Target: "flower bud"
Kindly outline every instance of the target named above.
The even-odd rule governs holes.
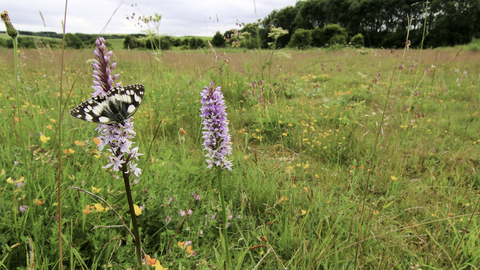
[[[0,14],[1,16],[2,21],[4,22],[6,27],[7,33],[12,39],[17,37],[18,36],[18,32],[13,26],[11,23],[9,16],[7,11],[4,11],[4,12]]]

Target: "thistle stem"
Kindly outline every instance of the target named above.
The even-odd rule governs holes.
[[[228,219],[227,217],[225,203],[224,198],[224,194],[222,180],[222,169],[219,167],[217,167],[217,178],[219,186],[220,191],[220,195],[222,207],[222,219],[223,239],[224,243],[226,260],[224,265],[224,269],[232,269],[231,258],[230,259],[229,248],[229,243],[227,233],[227,223]],[[225,267],[227,265],[229,267]]]
[[[141,249],[141,244],[139,232],[137,223],[136,218],[131,191],[130,186],[129,178],[130,172],[128,171],[127,164],[129,162],[125,162],[122,166],[122,172],[124,180],[125,188],[129,206],[132,223],[133,231],[135,238],[136,254],[136,258],[138,266],[138,270],[142,268]]]

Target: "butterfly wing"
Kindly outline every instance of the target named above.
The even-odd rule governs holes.
[[[144,96],[145,90],[144,86],[141,84],[134,84],[123,87],[123,86],[112,88],[106,96],[99,96],[93,97],[73,108],[70,112],[71,115],[82,120],[102,124],[109,124],[122,123],[136,112]]]

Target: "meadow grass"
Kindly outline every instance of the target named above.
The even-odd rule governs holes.
[[[216,61],[209,50],[153,53],[145,51],[113,50],[122,84],[143,83],[147,90],[145,98],[133,119],[137,133],[135,140],[142,154],[139,164],[142,174],[132,186],[134,204],[146,207],[138,219],[144,251],[170,269],[222,269],[221,208],[214,170],[206,169],[201,135],[200,92],[211,81],[222,88],[225,97],[233,145],[233,172],[223,172],[226,201],[231,217],[228,229],[233,265],[242,269],[353,269],[355,265],[364,269],[477,269],[480,263],[478,210],[479,118],[480,53],[456,50],[391,51],[370,49],[330,51],[320,50],[297,51],[279,50],[270,63],[268,52],[236,51],[227,51],[228,63]],[[19,57],[20,119],[16,119],[15,83],[12,50],[0,49],[0,137],[1,143],[0,234],[1,245],[0,268],[5,269],[27,269],[34,253],[35,269],[55,269],[59,267],[57,204],[57,131],[59,102],[63,103],[62,134],[62,195],[63,265],[71,269],[126,269],[135,265],[133,240],[124,228],[112,227],[121,223],[101,200],[69,186],[80,187],[103,198],[128,222],[128,206],[120,175],[102,167],[109,163],[106,151],[98,152],[94,139],[96,124],[79,121],[68,115],[68,110],[90,96],[92,80],[91,50],[65,51],[63,100],[59,100],[60,51],[41,49],[20,51]],[[21,188],[7,182],[7,178],[22,179],[26,180]],[[179,128],[186,130],[185,141],[179,139]],[[26,158],[22,149],[24,143],[29,147]],[[186,241],[192,241],[190,249],[185,248]],[[23,125],[23,138],[18,123]]]

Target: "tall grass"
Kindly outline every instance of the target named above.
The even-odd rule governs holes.
[[[138,146],[151,154],[140,157],[143,172],[137,184],[131,185],[134,203],[146,207],[138,219],[145,252],[170,269],[210,269],[223,266],[220,250],[221,207],[212,171],[205,169],[201,143],[200,90],[212,80],[224,90],[233,143],[234,171],[224,175],[226,204],[232,215],[228,229],[233,265],[242,265],[241,269],[349,269],[354,266],[356,241],[361,240],[361,266],[365,269],[436,269],[477,267],[479,262],[478,237],[479,230],[476,212],[465,232],[477,198],[479,153],[478,122],[479,53],[465,50],[456,56],[458,50],[423,50],[418,64],[419,50],[405,52],[403,76],[397,77],[401,55],[388,50],[286,51],[273,55],[270,79],[258,86],[261,71],[246,52],[227,50],[228,65],[220,72],[209,51],[162,52],[161,61],[156,60],[157,55],[141,51],[114,51],[123,84],[144,83],[148,92],[134,117]],[[58,227],[55,207],[57,191],[55,176],[59,160],[51,149],[62,148],[62,219],[65,266],[82,269],[125,269],[134,265],[132,237],[122,229],[112,226],[120,224],[114,214],[99,207],[87,215],[83,211],[87,205],[104,204],[91,196],[67,187],[73,185],[95,192],[124,216],[129,210],[121,182],[111,170],[101,168],[107,162],[105,154],[96,151],[94,125],[66,117],[62,119],[62,145],[53,139],[58,131],[55,123],[58,113],[58,69],[59,52],[41,49],[20,51],[19,79],[20,106],[31,163],[30,170],[16,164],[23,153],[11,131],[15,127],[16,103],[13,72],[6,63],[13,63],[12,50],[0,49],[0,110],[1,168],[6,172],[2,174],[0,234],[2,244],[1,269],[26,267],[28,248],[26,238],[32,239],[37,269],[58,268]],[[89,96],[91,80],[90,50],[71,51],[65,52],[64,83],[67,90],[73,85],[71,98],[62,96],[62,101],[69,109]],[[360,222],[360,201],[366,189],[369,200],[365,207],[371,212],[368,226]],[[4,181],[9,178],[16,180],[28,175],[32,179],[19,188]],[[179,127],[187,131],[184,143],[178,140]],[[375,180],[375,186],[365,184],[369,172]],[[22,213],[13,205],[29,205],[28,211]],[[395,93],[395,103],[387,95],[388,89]],[[40,133],[51,140],[40,141]],[[192,241],[189,250],[182,242]],[[377,83],[371,82],[380,71]],[[360,240],[357,234],[360,228],[363,233]],[[265,59],[267,52],[259,52]]]

